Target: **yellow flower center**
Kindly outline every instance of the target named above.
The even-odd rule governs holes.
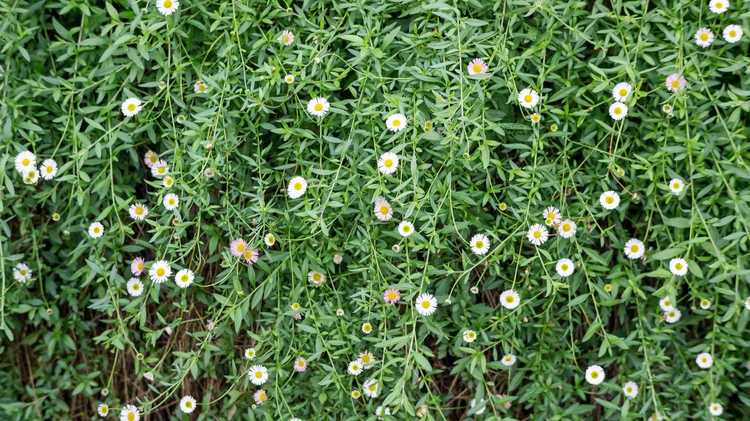
[[[680,81],[677,79],[676,79],[671,82],[671,86],[675,89],[679,88],[680,84]]]
[[[144,213],[144,209],[141,207],[136,207],[135,210],[135,214],[138,215],[142,215]]]
[[[700,35],[701,42],[702,41],[707,41],[709,38],[708,34],[706,32],[702,32]]]
[[[128,421],[135,421],[135,413],[131,411],[132,412],[128,412],[127,417]]]
[[[52,166],[48,166],[46,167],[47,173],[52,173],[54,169]]]
[[[636,246],[635,244],[631,246],[631,252],[635,253],[636,252],[640,249],[639,248],[637,244]]]
[[[730,38],[732,38],[736,37],[737,33],[734,29],[733,29],[728,32]]]
[[[423,300],[421,304],[422,308],[426,309],[430,308],[431,304],[429,301],[430,300]]]
[[[298,182],[297,181],[294,185],[294,189],[297,190],[301,190],[302,188],[302,183]]]
[[[537,231],[539,230],[535,231],[532,234],[535,239],[540,239],[542,235],[541,231]]]
[[[401,123],[399,119],[395,119],[392,121],[392,125],[395,127],[399,127]]]
[[[189,280],[189,276],[187,274],[183,274],[181,278],[181,279],[183,282],[187,282]]]
[[[474,63],[472,67],[474,73],[481,73],[482,71],[482,67],[481,63]]]
[[[322,103],[319,102],[315,104],[314,107],[313,107],[316,112],[322,112],[324,107]]]
[[[563,271],[567,271],[568,269],[568,264],[564,263],[561,266],[561,270]]]
[[[524,101],[528,103],[532,102],[532,96],[528,94],[524,96]]]
[[[261,379],[263,377],[263,373],[261,371],[257,371],[255,372],[255,376],[257,379]]]
[[[481,248],[480,249],[484,247],[483,241],[479,240],[477,240],[475,244],[476,249],[477,248]]]
[[[30,164],[30,160],[28,159],[23,159],[22,161],[22,165],[25,166],[31,165]]]
[[[571,227],[570,226],[569,224],[565,223],[562,227],[563,231],[569,231]]]
[[[157,268],[155,272],[156,272],[157,276],[161,276],[160,277],[165,275],[166,271],[164,268],[160,267],[158,268]]]
[[[94,227],[94,233],[98,234],[101,231],[99,227]]]
[[[724,5],[722,4],[724,3],[719,2],[715,3],[716,9],[720,10],[723,9]]]
[[[410,228],[411,229],[409,225],[404,225],[403,227],[403,231],[407,233],[410,232]]]
[[[172,1],[170,0],[164,0],[163,6],[168,9],[172,7]]]
[[[683,266],[681,262],[680,264],[679,262],[675,264],[675,269],[680,270],[684,267]]]
[[[594,379],[598,378],[598,372],[596,371],[592,371],[591,376]]]
[[[622,113],[622,109],[619,107],[615,107],[613,111],[615,115],[620,115]]]
[[[678,190],[680,187],[680,183],[678,181],[674,181],[676,182],[673,182],[672,187],[674,190]]]
[[[387,294],[387,298],[392,301],[396,299],[396,293],[392,291],[389,291]]]
[[[388,213],[389,209],[389,208],[385,206],[381,206],[379,210],[382,215],[386,215]]]
[[[128,104],[128,107],[127,107],[130,112],[134,112],[136,109],[136,105],[133,103]]]
[[[384,166],[388,168],[391,168],[389,167],[393,166],[393,160],[389,159],[385,159],[387,160],[384,160]]]
[[[134,283],[132,286],[132,289],[136,291],[140,289],[140,285],[138,283]]]
[[[608,196],[605,198],[605,202],[608,204],[613,204],[614,202],[614,198],[612,196]]]
[[[619,95],[622,97],[624,97],[628,95],[628,93],[627,89],[623,88],[621,88],[619,92]]]
[[[192,401],[189,400],[185,402],[185,407],[188,408],[192,408],[193,404],[192,405]]]
[[[515,299],[514,298],[512,295],[508,295],[506,298],[506,302],[511,303],[513,303]]]

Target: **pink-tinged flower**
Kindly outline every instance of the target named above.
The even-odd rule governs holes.
[[[242,239],[234,239],[230,244],[230,252],[233,256],[238,257],[243,257],[245,252],[248,247],[247,243]]]
[[[143,272],[145,268],[145,262],[143,258],[139,256],[135,257],[131,263],[131,271],[134,276],[140,276]]]
[[[257,262],[257,261],[259,257],[259,253],[257,249],[251,248],[246,248],[245,252],[244,250],[243,256],[245,260],[248,265],[252,265]]]
[[[294,370],[297,372],[301,373],[306,371],[307,367],[307,362],[305,358],[301,357],[297,357],[294,363]]]
[[[672,92],[678,92],[682,90],[687,86],[687,82],[683,75],[675,73],[668,76],[665,83],[668,90]]]
[[[389,288],[384,291],[383,295],[383,299],[386,303],[391,304],[396,304],[400,299],[400,291],[394,288]]]

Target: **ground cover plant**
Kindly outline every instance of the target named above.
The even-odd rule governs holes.
[[[749,2],[736,0],[583,2],[574,0],[428,1],[83,0],[59,1],[0,1],[0,361],[1,419],[246,419],[250,420],[393,419],[747,419],[750,415],[747,325],[750,315],[750,177],[748,51]]]

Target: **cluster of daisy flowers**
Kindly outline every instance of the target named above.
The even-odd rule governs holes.
[[[709,48],[714,42],[716,37],[713,31],[707,27],[700,27],[694,35],[695,44],[703,48]],[[743,30],[741,26],[736,24],[730,24],[725,26],[721,32],[723,38],[727,43],[732,44],[738,43],[741,39],[743,35]],[[711,0],[709,3],[709,9],[713,14],[721,15],[727,12],[730,7],[730,0]]]
[[[48,181],[54,179],[58,171],[58,165],[56,161],[50,158],[43,161],[37,167],[37,158],[35,154],[27,150],[25,150],[16,155],[15,160],[15,170],[21,175],[22,179],[25,184],[34,185],[38,183],[40,178]]]

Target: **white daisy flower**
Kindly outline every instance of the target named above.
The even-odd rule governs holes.
[[[208,92],[208,87],[206,83],[201,80],[197,80],[194,84],[193,89],[194,87],[194,93],[199,94],[204,94]]]
[[[628,112],[628,106],[621,102],[615,102],[609,106],[609,114],[612,119],[616,121],[620,121],[626,117]]]
[[[140,421],[140,413],[138,409],[135,405],[129,404],[124,406],[121,410],[120,415],[120,421]]]
[[[710,11],[716,14],[720,14],[725,12],[729,9],[730,5],[730,4],[729,0],[710,0],[709,5],[709,7]]]
[[[166,209],[170,211],[177,209],[179,205],[179,198],[176,194],[172,193],[169,193],[164,196],[163,200],[163,204]]]
[[[407,221],[402,221],[398,226],[398,231],[401,236],[405,238],[411,236],[414,232],[415,229],[413,224],[411,222]]]
[[[158,178],[166,176],[169,172],[169,167],[167,162],[163,160],[159,160],[153,164],[150,169],[151,169],[152,176]]]
[[[179,0],[157,0],[156,3],[157,8],[160,13],[165,16],[171,15],[173,13],[178,9],[179,5]]]
[[[399,160],[398,156],[394,153],[390,152],[384,152],[380,157],[377,163],[378,168],[381,173],[387,175],[393,174],[397,169],[399,164]]]
[[[684,190],[685,184],[682,179],[678,178],[673,178],[669,183],[669,188],[672,193],[676,196],[681,194]]]
[[[660,309],[664,312],[667,312],[674,309],[674,302],[671,297],[667,296],[665,296],[659,300],[659,305]]]
[[[37,168],[30,168],[25,171],[22,175],[23,181],[26,184],[30,185],[34,185],[38,183],[40,176],[39,172]]]
[[[40,170],[41,176],[44,180],[52,180],[56,175],[58,170],[58,166],[55,160],[51,159],[45,159],[42,163],[39,169]]]
[[[480,58],[474,58],[467,66],[467,71],[470,76],[478,76],[485,75],[488,71],[488,67],[486,63]]]
[[[193,412],[196,408],[196,401],[191,395],[187,395],[182,397],[179,403],[180,410],[184,413],[189,414]]]
[[[624,248],[624,252],[628,259],[638,259],[642,257],[645,252],[645,248],[644,244],[639,239],[632,238],[626,242]]]
[[[710,46],[713,42],[715,38],[714,34],[710,29],[706,28],[701,28],[695,33],[694,37],[695,43],[702,48],[706,48]]]
[[[27,264],[23,263],[18,263],[13,270],[13,277],[18,283],[24,284],[28,282],[32,277],[33,272]]]
[[[292,74],[286,74],[284,78],[285,83],[290,84],[294,83],[295,81],[295,76]]]
[[[295,372],[301,373],[306,371],[307,369],[307,363],[306,359],[300,356],[295,359],[295,360],[293,364],[293,368]]]
[[[387,129],[394,133],[399,132],[406,128],[408,123],[406,116],[400,113],[395,113],[386,118],[386,125]]]
[[[288,195],[291,199],[296,199],[300,197],[305,194],[307,187],[307,181],[303,177],[299,176],[294,176],[290,181],[287,189]]]
[[[534,245],[537,246],[541,245],[546,242],[549,236],[547,229],[543,225],[537,224],[533,224],[529,229],[527,236],[528,240]]]
[[[416,298],[415,302],[415,306],[416,310],[420,315],[425,316],[429,316],[433,314],[436,310],[438,305],[437,300],[434,296],[428,293],[422,293]]]
[[[268,400],[268,396],[266,391],[263,389],[259,389],[253,394],[253,398],[256,405],[258,406],[262,405]]]
[[[31,152],[26,150],[19,153],[15,158],[15,168],[18,173],[23,174],[27,171],[31,169],[36,168],[36,156]]]
[[[688,263],[682,258],[674,258],[670,260],[669,267],[673,275],[681,277],[686,275],[688,270]]]
[[[326,281],[326,277],[323,273],[316,271],[310,271],[308,274],[308,278],[309,282],[310,282],[316,286],[320,286],[321,285]]]
[[[307,111],[312,115],[318,117],[324,117],[328,113],[330,109],[330,105],[326,98],[322,97],[317,97],[310,100],[307,105]]]
[[[722,35],[725,41],[731,44],[737,43],[742,38],[743,34],[743,29],[738,25],[734,24],[730,24],[723,29]]]
[[[558,226],[558,234],[563,238],[567,239],[571,238],[575,236],[577,230],[577,226],[574,221],[568,219],[562,221]]]
[[[711,354],[707,352],[699,353],[695,360],[697,365],[702,369],[708,369],[712,367],[713,363],[713,359]]]
[[[612,92],[613,97],[615,101],[622,102],[626,101],[631,94],[633,88],[629,83],[625,82],[621,82],[616,84]]]
[[[171,275],[172,271],[170,264],[165,260],[159,260],[152,264],[151,268],[149,270],[149,275],[151,280],[155,283],[159,284],[164,282],[168,280]]]
[[[133,297],[139,297],[143,292],[143,285],[141,281],[137,278],[134,277],[129,279],[126,285],[127,290],[129,295]]]
[[[102,237],[104,233],[104,229],[103,225],[99,222],[92,222],[88,228],[88,234],[91,238],[96,239]]]
[[[564,278],[569,276],[573,274],[574,270],[574,265],[573,261],[567,258],[562,258],[557,262],[556,267],[556,271],[559,276]]]
[[[468,343],[472,343],[477,339],[477,335],[476,331],[470,329],[466,329],[463,333],[463,338],[464,342]]]
[[[263,385],[267,381],[269,376],[268,371],[264,366],[260,365],[253,365],[249,370],[248,374],[251,380],[252,384],[258,386]]]
[[[687,86],[687,82],[683,75],[674,73],[668,76],[665,83],[668,90],[672,92],[678,92],[682,90]]]
[[[616,209],[620,203],[620,197],[616,192],[612,191],[605,191],[600,195],[599,200],[600,205],[605,209],[610,210]]]
[[[284,30],[279,36],[279,42],[285,46],[290,46],[294,43],[295,39],[295,38],[294,34],[290,31],[288,30]]]
[[[392,218],[393,214],[393,210],[389,202],[382,198],[375,199],[374,208],[374,212],[377,219],[384,222],[388,221]]]
[[[539,100],[539,96],[537,92],[530,88],[525,88],[519,92],[518,97],[518,101],[521,106],[525,108],[530,109],[534,107],[538,104]]]
[[[134,203],[129,208],[129,214],[131,218],[136,221],[143,221],[147,217],[149,212],[147,207],[140,203]]]
[[[624,385],[622,390],[627,399],[632,399],[638,396],[639,390],[638,384],[632,381],[627,381]]]
[[[364,369],[368,369],[374,366],[375,362],[375,360],[374,356],[371,352],[367,351],[363,351],[365,352],[360,353],[358,357],[362,364],[364,368]]]
[[[142,103],[139,99],[135,98],[128,98],[122,103],[121,107],[121,111],[124,116],[128,117],[132,117],[136,115],[141,111],[142,107]]]
[[[375,379],[368,379],[363,385],[363,393],[367,396],[371,398],[375,398],[379,395],[379,391],[380,387],[378,381]]]
[[[175,282],[179,288],[186,288],[191,285],[194,279],[194,272],[189,269],[181,269],[176,273],[175,278]]]
[[[550,226],[557,226],[561,221],[561,215],[559,210],[555,207],[547,207],[543,212],[543,216],[545,225]]]
[[[250,360],[254,359],[256,355],[256,351],[255,348],[246,348],[243,353],[244,358],[248,360]]]
[[[357,360],[351,361],[348,365],[347,370],[349,374],[353,376],[357,376],[363,372],[364,366],[363,362],[359,359],[355,359]]]
[[[477,255],[485,255],[488,251],[490,247],[490,240],[486,235],[482,234],[475,234],[470,241],[470,246],[473,253]]]
[[[585,374],[585,378],[588,383],[592,385],[599,385],[604,381],[605,377],[605,373],[602,367],[598,365],[592,365],[587,368]]]
[[[97,407],[97,412],[100,417],[106,417],[109,413],[109,406],[105,403],[99,403]]]
[[[676,308],[674,308],[668,311],[665,311],[663,315],[666,322],[672,324],[676,323],[680,320],[682,315],[680,310]]]
[[[516,291],[512,290],[506,290],[501,293],[500,298],[501,305],[507,309],[511,310],[517,308],[520,303],[520,296]]]
[[[506,354],[502,357],[501,362],[501,364],[506,367],[510,367],[514,365],[516,363],[517,359],[515,355],[511,354]]]
[[[722,415],[723,413],[723,407],[720,403],[716,402],[712,402],[708,407],[710,414],[717,417]]]

